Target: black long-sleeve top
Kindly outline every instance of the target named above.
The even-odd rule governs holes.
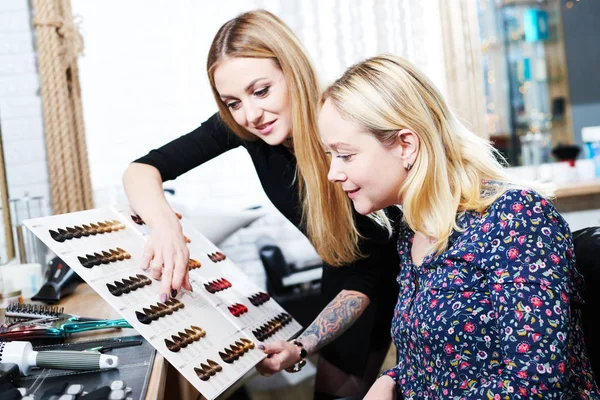
[[[322,294],[327,302],[331,300],[342,290],[358,291],[369,297],[372,303],[351,329],[322,351],[328,360],[339,366],[346,363],[342,352],[355,351],[370,341],[372,349],[389,343],[389,333],[393,309],[397,299],[398,289],[396,278],[398,274],[399,262],[395,238],[389,236],[386,230],[366,217],[356,214],[359,230],[366,239],[360,242],[361,251],[368,256],[343,267],[324,266],[322,282]],[[196,129],[149,153],[134,162],[155,166],[161,175],[163,182],[174,179],[192,169],[232,149],[243,146],[249,153],[264,191],[275,207],[290,221],[304,233],[306,233],[301,223],[302,207],[295,178],[296,158],[284,145],[271,146],[260,140],[248,141],[241,139],[230,130],[216,113]],[[362,357],[353,352],[352,364],[356,367],[344,365],[344,370],[359,373],[363,369],[355,366],[365,363]],[[392,210],[392,218],[399,219],[399,211]]]

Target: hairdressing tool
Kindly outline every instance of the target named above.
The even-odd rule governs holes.
[[[45,303],[52,304],[56,303],[73,292],[79,283],[84,281],[63,261],[58,257],[54,257],[48,264],[48,280],[32,298],[35,301],[41,301]]]
[[[12,389],[16,389],[14,385],[15,381],[19,378],[19,373],[18,366],[13,363],[4,362],[0,362],[0,398],[4,399],[5,392]]]
[[[36,320],[43,319],[60,319],[72,322],[79,321],[79,322],[90,321],[103,321],[103,319],[82,317],[70,314],[64,312],[64,307],[49,306],[32,304],[26,304],[12,303],[6,308],[5,315],[7,317],[25,319],[32,319]]]
[[[4,341],[23,340],[33,340],[50,339],[62,341],[72,334],[77,333],[95,330],[106,329],[111,329],[132,328],[130,324],[124,319],[64,323],[60,320],[43,319],[43,320],[20,321],[16,322],[9,321],[0,327],[0,342]]]
[[[13,363],[17,364],[22,375],[28,375],[32,367],[77,370],[113,369],[118,367],[118,357],[106,355],[96,352],[87,352],[67,350],[34,351],[30,342],[16,341],[7,343],[0,343],[0,356],[4,362]]]
[[[102,353],[105,353],[113,349],[129,347],[138,346],[142,345],[143,341],[141,340],[134,340],[116,339],[112,339],[112,342],[103,344],[98,346],[85,349],[84,351],[94,351]]]
[[[0,341],[21,340],[53,339],[62,340],[73,333],[112,328],[131,328],[131,325],[124,319],[119,319],[109,320],[81,317],[66,313],[63,307],[37,306],[30,304],[10,304],[6,311],[6,320],[4,325],[0,326]]]

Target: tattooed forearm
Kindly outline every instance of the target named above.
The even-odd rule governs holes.
[[[297,338],[301,341],[308,352],[312,353],[329,343],[339,336],[351,326],[360,316],[369,304],[369,299],[365,294],[355,291],[343,290],[335,297],[304,332]]]

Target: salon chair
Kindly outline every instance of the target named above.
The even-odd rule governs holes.
[[[600,227],[591,227],[582,229],[573,232],[573,238],[576,261],[576,268],[584,276],[585,286],[583,296],[585,303],[582,312],[584,338],[592,368],[594,372],[597,382],[600,381],[600,343],[598,338],[600,338],[600,329],[597,323],[598,310],[600,309],[600,297],[596,292],[600,287]]]
[[[321,289],[322,264],[309,265],[301,268],[292,263],[287,262],[281,249],[270,236],[262,236],[255,242],[266,274],[267,292],[303,326],[307,327],[316,317],[325,305],[320,295]]]

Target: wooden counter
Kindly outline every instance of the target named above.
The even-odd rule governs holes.
[[[556,197],[554,202],[559,212],[572,212],[590,210],[600,209],[600,179],[584,181],[579,181],[568,183],[557,184]]]
[[[56,305],[65,308],[65,311],[71,314],[87,317],[114,319],[123,318],[105,302],[89,285],[82,283],[77,288],[75,292]],[[158,351],[155,356],[151,374],[145,398],[147,400],[163,400],[165,391],[166,381],[169,364]],[[103,330],[83,332],[78,334],[73,334],[68,340],[69,342],[86,341],[105,338],[107,337],[130,336],[139,334],[133,329],[113,330]]]
[[[151,374],[148,385],[145,400],[157,400],[170,399],[188,400],[205,399],[164,357],[160,353],[156,352]],[[113,319],[123,318],[113,309],[86,283],[80,283],[74,293],[55,305],[65,308],[66,313],[87,317]],[[114,329],[82,332],[69,337],[68,342],[87,341],[109,337],[130,336],[139,334],[136,330],[129,328],[118,330]],[[239,380],[224,392],[221,396],[226,398],[244,385],[251,378],[247,376]],[[0,323],[4,320],[3,309],[0,313]],[[166,397],[165,393],[170,393]]]
[[[586,181],[582,181],[567,183],[559,184],[557,185],[556,198],[562,198],[587,195],[600,194],[600,178],[595,180]],[[600,208],[600,204],[598,204],[598,208]]]

